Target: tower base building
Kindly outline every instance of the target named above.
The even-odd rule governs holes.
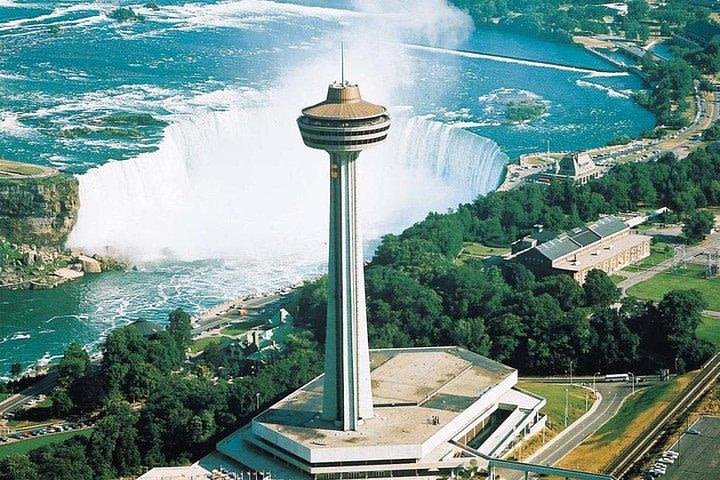
[[[518,371],[458,347],[373,350],[369,352],[374,416],[365,420],[354,430],[344,431],[322,417],[324,376],[320,376],[255,417],[252,422],[218,443],[217,450],[251,470],[265,472],[273,479],[375,479],[393,478],[436,479],[474,461],[481,468],[488,457],[503,457],[521,439],[540,430],[545,425],[545,416],[539,412],[545,404],[545,399],[516,389]]]

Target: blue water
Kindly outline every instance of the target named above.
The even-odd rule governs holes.
[[[299,107],[320,99],[326,84],[338,77],[337,44],[343,39],[348,47],[348,77],[359,82],[366,98],[389,105],[396,121],[388,148],[363,155],[370,191],[382,193],[368,196],[366,237],[376,238],[384,232],[401,230],[432,210],[444,210],[492,188],[506,159],[546,148],[569,150],[598,146],[621,134],[636,135],[654,125],[653,116],[630,100],[641,81],[633,76],[611,76],[463,57],[446,52],[409,49],[404,44],[421,44],[453,49],[475,50],[606,70],[612,67],[578,47],[486,28],[474,30],[466,17],[437,0],[419,0],[414,13],[402,2],[369,2],[159,1],[158,12],[132,2],[0,1],[0,157],[47,165],[80,176],[82,194],[81,218],[71,244],[88,250],[103,245],[127,255],[139,268],[137,272],[101,274],[51,291],[0,292],[0,372],[17,360],[27,365],[43,356],[56,357],[73,338],[92,346],[109,329],[139,317],[160,321],[177,305],[196,311],[233,296],[286,285],[323,271],[326,199],[323,158],[303,149],[293,123]],[[528,97],[547,103],[548,115],[527,124],[511,125],[504,120],[507,103]],[[144,22],[121,24],[105,16],[117,6],[129,6],[146,17]],[[151,122],[127,118],[131,114],[150,114]]]
[[[664,42],[654,44],[650,50],[662,58],[667,60],[672,59],[674,55],[671,49],[670,45]]]

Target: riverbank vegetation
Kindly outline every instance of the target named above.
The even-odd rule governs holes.
[[[711,9],[697,5],[687,0],[676,0],[657,4],[651,9],[645,0],[631,0],[627,2],[627,11],[585,0],[540,0],[531,2],[524,0],[452,0],[455,5],[468,12],[477,24],[498,24],[525,33],[570,42],[575,35],[620,33],[628,40],[647,40],[653,32],[668,36],[683,29],[690,22],[701,19],[708,19]]]
[[[468,242],[501,247],[529,233],[536,223],[558,232],[595,219],[600,215],[647,208],[669,206],[675,219],[689,219],[697,209],[720,204],[720,146],[713,145],[696,151],[682,161],[669,154],[655,162],[617,165],[604,177],[582,185],[556,183],[546,186],[527,184],[516,189],[489,194],[446,214],[434,213],[401,234],[385,236],[366,272],[369,335],[373,348],[458,344],[520,369],[524,373],[552,374],[566,372],[572,362],[576,371],[592,372],[631,369],[644,372],[673,367],[677,356],[681,367],[695,368],[706,360],[714,348],[695,336],[706,302],[702,291],[687,291],[688,285],[679,285],[648,301],[625,299],[620,310],[609,307],[620,299],[613,281],[600,271],[593,271],[583,287],[564,275],[539,279],[518,263],[504,262],[497,266],[478,260],[454,261]],[[313,324],[316,336],[322,341],[324,334],[326,279],[320,279],[303,287],[299,304],[301,317]]]
[[[225,380],[224,369],[200,356],[186,362],[185,353],[191,342],[189,316],[180,309],[171,313],[167,329],[144,337],[133,324],[113,331],[104,343],[102,363],[94,365],[78,344],[70,345],[58,367],[58,386],[52,396],[52,408],[55,415],[72,415],[96,418],[90,436],[75,436],[58,444],[48,445],[27,452],[10,455],[0,461],[0,479],[38,480],[42,478],[61,480],[107,479],[135,475],[145,467],[183,464],[213,449],[216,442],[244,423],[261,408],[303,385],[319,374],[323,365],[319,346],[309,337],[293,337],[285,353],[253,374]],[[242,361],[226,350],[213,354],[222,357],[222,364],[248,371],[235,364]]]
[[[654,61],[647,59],[643,61],[643,72],[647,74],[649,80],[654,87],[649,90],[640,91],[635,97],[637,102],[656,114],[659,125],[677,130],[687,125],[689,121],[685,115],[691,105],[694,92],[694,83],[701,78],[700,72],[692,65],[681,58],[668,61]]]

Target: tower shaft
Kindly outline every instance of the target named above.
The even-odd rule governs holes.
[[[330,156],[330,210],[328,280],[328,297],[322,419],[333,422],[341,430],[357,430],[364,420],[373,416],[364,283],[362,242],[357,219],[357,193],[356,162],[360,152],[380,144],[386,139],[391,123],[385,107],[362,100],[358,85],[348,83],[344,81],[328,86],[327,100],[303,109],[297,121],[305,146],[326,151]]]
[[[373,417],[373,409],[370,376],[363,266],[362,240],[357,221],[357,201],[356,160],[360,152],[330,152],[330,205],[328,299],[326,335],[325,378],[323,398],[323,419],[335,421],[343,430],[355,430],[362,420]]]

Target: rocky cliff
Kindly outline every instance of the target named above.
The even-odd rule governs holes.
[[[74,177],[59,174],[38,178],[0,178],[0,236],[4,236],[8,241],[18,244],[31,244],[41,246],[52,246],[62,248],[76,221],[79,204],[78,182]]]

